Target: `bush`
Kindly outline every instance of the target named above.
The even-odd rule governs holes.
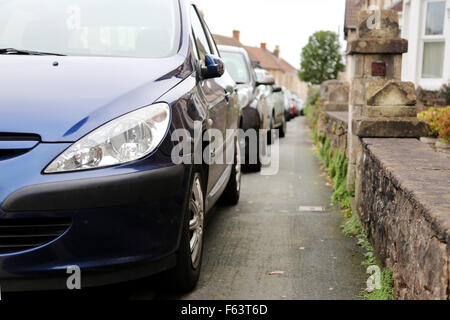
[[[440,140],[441,141],[445,143],[450,144],[450,107],[446,107],[447,111],[443,112],[441,116],[437,119],[436,123],[439,130],[439,136],[438,136]]]
[[[320,97],[320,89],[313,89],[309,95],[308,95],[306,103],[309,106],[315,105],[318,100]]]
[[[450,143],[450,106],[446,108],[431,108],[419,114],[417,118],[424,120],[429,124],[430,128],[430,136],[437,137],[441,140],[446,143]]]
[[[307,104],[304,110],[305,115],[306,117],[306,121],[308,125],[311,129],[311,135],[314,142],[318,142],[317,129],[317,124],[320,113],[319,103],[320,93],[320,89],[315,89],[308,95],[307,100]]]

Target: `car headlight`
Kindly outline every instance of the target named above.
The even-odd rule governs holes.
[[[158,103],[135,111],[120,117],[98,128],[71,146],[54,160],[44,171],[44,173],[55,173],[93,169],[127,163],[145,157],[157,148],[164,138],[168,130],[170,119],[170,106],[164,103]]]

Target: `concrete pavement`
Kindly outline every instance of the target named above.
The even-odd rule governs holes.
[[[297,118],[288,123],[288,136],[280,141],[280,171],[278,175],[265,177],[257,173],[243,175],[241,201],[237,207],[217,207],[207,221],[202,274],[196,291],[183,297],[166,296],[157,294],[156,298],[209,299],[357,299],[366,279],[361,263],[363,259],[361,251],[355,244],[355,240],[346,238],[339,229],[344,218],[338,207],[330,202],[332,191],[326,184],[325,178],[321,177],[320,164],[314,155],[304,118]],[[323,212],[300,211],[299,206],[323,207],[327,210]],[[268,275],[275,271],[282,271],[282,274]]]

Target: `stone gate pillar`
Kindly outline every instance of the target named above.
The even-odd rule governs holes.
[[[401,81],[402,54],[407,52],[408,41],[399,37],[400,32],[397,12],[393,10],[363,10],[359,14],[357,33],[356,39],[348,42],[347,53],[352,61],[349,98],[349,126],[348,143],[349,151],[348,190],[355,190],[357,156],[361,149],[361,139],[365,137],[380,138],[418,137],[427,135],[427,125],[416,118],[416,102],[415,87],[413,83]]]

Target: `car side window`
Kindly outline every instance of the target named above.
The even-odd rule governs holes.
[[[191,42],[193,50],[194,55],[196,60],[199,60],[200,58],[198,53],[198,49],[196,44],[195,37],[192,30],[191,29],[191,34],[190,32],[191,38]]]
[[[204,29],[200,19],[198,15],[197,11],[194,6],[191,6],[191,20],[193,32],[198,50],[199,55],[201,60],[204,61],[207,54],[211,54],[212,53],[210,47],[207,36]]]

